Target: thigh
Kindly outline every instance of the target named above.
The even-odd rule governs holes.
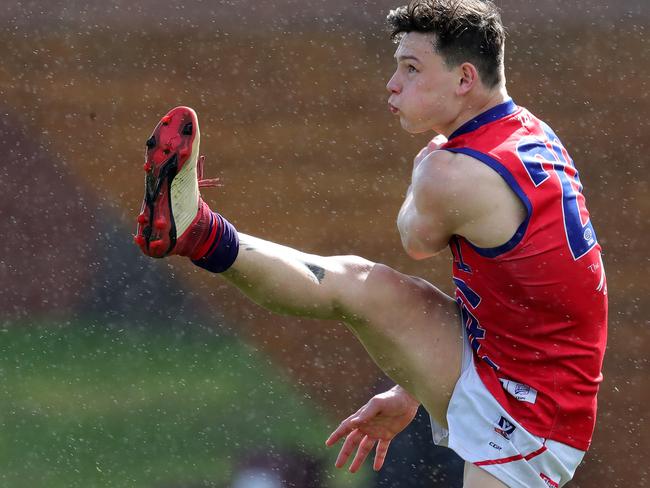
[[[443,293],[425,280],[405,275],[383,265],[378,264],[372,266],[359,291],[350,296],[345,307],[344,319],[380,368],[395,381],[416,396],[435,420],[446,427],[446,412],[452,392],[460,374],[462,355],[462,333],[457,305],[455,300]]]
[[[465,464],[463,483],[463,488],[507,488],[507,485],[503,483],[486,471],[478,467],[471,463],[467,462]]]

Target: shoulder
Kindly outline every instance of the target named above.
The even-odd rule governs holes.
[[[468,204],[488,198],[494,197],[494,190],[500,188],[508,191],[508,186],[498,173],[482,162],[467,155],[443,150],[432,151],[413,171],[413,182],[414,192],[425,201],[433,205],[456,203],[457,205]]]
[[[413,192],[418,206],[438,215],[445,220],[452,233],[461,235],[481,245],[499,245],[508,240],[525,217],[523,205],[504,179],[494,170],[482,162],[468,155],[442,150],[433,152],[415,168],[413,176]]]

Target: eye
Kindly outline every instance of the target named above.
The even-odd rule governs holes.
[[[416,73],[419,71],[411,64],[410,63],[407,67],[408,72],[411,73]]]

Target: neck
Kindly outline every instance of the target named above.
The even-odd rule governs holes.
[[[505,87],[503,86],[493,92],[491,92],[489,96],[478,99],[472,101],[463,108],[456,119],[443,130],[437,132],[448,138],[452,134],[465,123],[473,119],[482,113],[494,107],[503,103],[509,99],[509,96]]]

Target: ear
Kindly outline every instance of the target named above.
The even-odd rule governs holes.
[[[460,64],[459,68],[460,79],[456,91],[457,95],[465,95],[471,91],[480,81],[478,71],[474,65],[468,62]]]

